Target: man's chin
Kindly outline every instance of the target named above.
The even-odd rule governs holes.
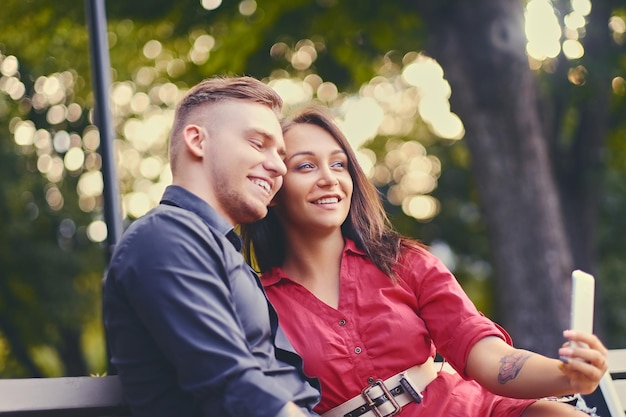
[[[254,208],[250,207],[244,213],[242,212],[240,217],[240,221],[238,221],[238,224],[246,224],[253,223],[264,218],[268,214],[268,209],[265,205],[260,207],[256,207]]]

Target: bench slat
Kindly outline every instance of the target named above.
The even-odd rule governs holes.
[[[104,377],[72,377],[54,378],[0,379],[0,415],[20,417],[38,416],[57,417],[70,417],[131,416],[130,411],[124,399],[118,376],[106,376]],[[608,353],[609,371],[601,383],[601,389],[604,400],[611,403],[611,416],[622,416],[626,405],[626,349],[612,349]],[[449,364],[445,363],[442,370],[455,373]]]
[[[622,408],[626,409],[625,400],[626,402],[626,379],[622,379],[624,380],[614,380],[613,383],[616,392],[622,404]]]
[[[602,413],[607,412],[610,414],[606,417],[625,417],[626,397],[626,349],[613,349],[608,351],[608,366],[609,370],[600,382],[600,386],[598,391],[601,395],[601,402],[604,404],[598,404]],[[602,410],[606,405],[606,411]]]
[[[0,380],[0,415],[27,415],[49,410],[55,410],[61,415],[98,416],[105,412],[111,415],[131,415],[123,396],[121,386],[117,376],[106,376],[104,377],[73,377],[51,378],[36,378]]]
[[[609,349],[608,352],[608,359],[609,371],[613,374],[621,374],[626,373],[626,349]]]

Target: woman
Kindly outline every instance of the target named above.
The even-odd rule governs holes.
[[[587,416],[583,412],[558,401],[534,400],[543,397],[593,392],[606,369],[606,349],[595,336],[565,331],[566,339],[585,342],[590,348],[560,348],[561,361],[514,348],[506,332],[478,312],[447,268],[419,243],[401,236],[392,230],[376,190],[366,177],[345,137],[327,114],[320,109],[309,108],[284,125],[287,170],[282,188],[273,200],[267,218],[242,228],[246,255],[259,266],[267,295],[277,310],[282,327],[304,360],[306,373],[321,379],[322,399],[316,410],[325,416],[386,416],[401,411],[401,416]],[[437,350],[458,373],[437,372],[432,361]]]

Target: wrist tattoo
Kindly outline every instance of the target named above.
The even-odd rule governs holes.
[[[511,354],[504,356],[500,359],[500,368],[498,374],[498,381],[500,384],[504,384],[507,382],[516,378],[525,362],[532,354],[528,352],[515,352]]]

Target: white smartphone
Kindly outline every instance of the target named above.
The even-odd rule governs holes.
[[[571,279],[572,283],[571,300],[570,329],[576,331],[589,333],[593,333],[594,301],[595,280],[593,276],[580,270],[576,270],[572,272]]]

